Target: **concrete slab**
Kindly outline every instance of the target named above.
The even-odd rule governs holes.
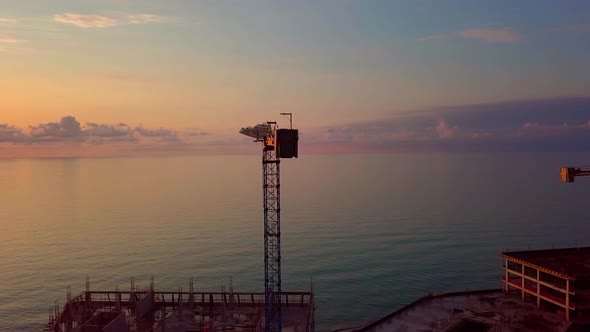
[[[533,304],[521,300],[513,296],[503,293],[499,290],[492,291],[456,293],[437,296],[428,296],[369,325],[360,330],[370,332],[408,332],[412,331],[445,332],[479,331],[486,332],[565,332],[570,324],[561,317],[553,313],[538,308]]]

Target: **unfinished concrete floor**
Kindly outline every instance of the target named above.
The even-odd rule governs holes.
[[[570,324],[562,317],[549,311],[537,308],[535,304],[524,302],[513,295],[504,294],[500,291],[461,293],[426,297],[371,324],[360,330],[375,332],[410,332],[414,331],[425,332],[554,332],[565,332]]]

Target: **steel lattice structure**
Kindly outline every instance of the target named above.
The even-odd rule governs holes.
[[[263,158],[262,162],[263,170],[263,191],[264,213],[264,249],[265,271],[265,331],[270,332],[280,332],[282,328],[281,309],[281,273],[280,228],[280,160],[274,148],[265,146],[263,152]]]
[[[268,122],[250,127],[241,128],[240,133],[255,139],[255,142],[263,142],[263,156],[262,160],[263,176],[264,237],[265,298],[265,332],[281,332],[282,328],[281,301],[281,261],[280,238],[281,234],[280,221],[280,158],[298,158],[298,130],[292,128],[292,113],[280,113],[289,117],[290,129],[279,129],[276,122]]]

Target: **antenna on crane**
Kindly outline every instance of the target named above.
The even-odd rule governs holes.
[[[290,129],[294,129],[292,127],[292,113],[288,112],[290,113],[280,113],[280,115],[284,115],[288,117],[289,119],[290,125]]]
[[[254,142],[263,142],[262,158],[263,180],[264,224],[264,258],[265,280],[265,332],[281,332],[282,328],[281,309],[281,264],[280,241],[280,158],[298,158],[298,130],[292,128],[292,113],[280,113],[288,116],[290,121],[290,129],[279,129],[277,123],[273,121],[269,121],[254,126],[242,128],[239,133],[255,139]]]

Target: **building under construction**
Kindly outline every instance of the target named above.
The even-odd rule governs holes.
[[[441,294],[430,294],[359,329],[363,332],[418,331],[463,332],[510,332],[514,331],[527,332],[585,332],[590,330],[590,247],[578,247],[572,248],[503,252],[503,289],[497,289]],[[575,177],[590,176],[590,167],[563,167],[560,171],[560,180],[565,183],[574,182]]]
[[[180,332],[229,331],[264,331],[265,315],[265,293],[250,293],[234,292],[231,285],[228,291],[222,290],[218,292],[195,292],[192,280],[188,291],[184,291],[180,288],[176,291],[163,291],[155,289],[153,281],[147,289],[138,291],[132,281],[130,291],[92,291],[87,279],[86,290],[73,298],[68,292],[68,299],[63,307],[57,307],[50,315],[46,331],[57,332],[98,332],[157,331]],[[282,311],[282,325],[285,330],[296,332],[312,332],[314,328],[314,307],[313,292],[285,292],[280,294],[280,303]]]
[[[567,320],[576,319],[590,319],[590,246],[580,248],[574,248],[528,251],[508,252],[503,253],[505,274],[504,278],[504,290],[509,293],[518,293],[523,300],[532,300],[539,307],[547,308],[560,314]]]
[[[510,332],[514,331],[527,332],[575,332],[590,331],[590,325],[586,323],[590,318],[590,247],[509,252],[502,253],[504,264],[503,289],[498,289],[439,294],[430,294],[359,329],[363,332],[424,331],[457,332]]]

